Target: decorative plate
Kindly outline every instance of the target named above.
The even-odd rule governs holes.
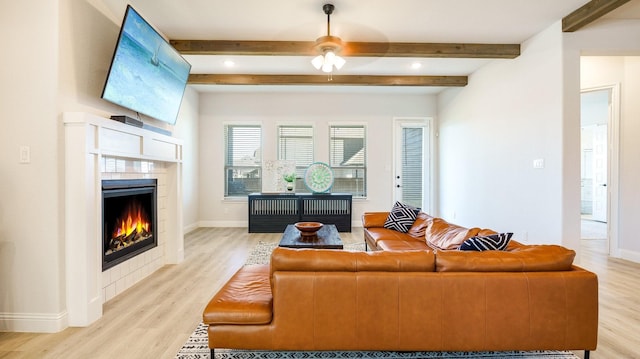
[[[333,172],[329,166],[325,163],[321,162],[315,162],[308,167],[305,172],[304,180],[305,184],[312,192],[316,193],[320,193],[327,192],[332,186],[334,181],[334,177]]]

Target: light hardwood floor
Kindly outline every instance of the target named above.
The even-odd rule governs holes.
[[[103,317],[91,326],[84,328],[70,328],[56,334],[0,333],[0,358],[83,358],[174,358],[176,353],[200,321],[203,308],[211,297],[245,261],[252,248],[260,241],[275,242],[280,239],[280,234],[246,234],[246,228],[203,228],[190,233],[185,238],[185,260],[182,264],[166,266],[128,290],[105,304]],[[600,288],[600,313],[599,346],[591,355],[592,359],[631,358],[640,358],[640,265],[621,260],[606,258],[603,240],[584,240],[581,266],[598,273]],[[363,240],[362,228],[354,228],[352,233],[340,233],[346,244]],[[582,352],[576,352],[581,358]]]

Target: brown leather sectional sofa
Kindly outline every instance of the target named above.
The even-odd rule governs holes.
[[[413,228],[419,238],[374,226],[383,214],[364,214],[363,221],[367,246],[378,251],[358,252],[324,250],[276,248],[272,254],[270,265],[246,266],[239,270],[212,299],[204,310],[203,319],[208,326],[209,344],[213,354],[214,348],[285,350],[382,350],[405,351],[496,351],[519,350],[586,350],[596,349],[598,322],[598,287],[596,275],[572,264],[575,252],[558,245],[526,246],[514,242],[504,251],[473,252],[434,250],[420,246],[419,231],[430,232],[433,221],[427,218],[422,228]],[[422,226],[417,220],[414,227]]]

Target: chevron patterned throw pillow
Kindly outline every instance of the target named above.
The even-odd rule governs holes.
[[[396,202],[390,212],[384,224],[384,228],[395,230],[400,232],[405,233],[410,229],[416,219],[420,209],[398,202]]]
[[[514,233],[502,233],[488,236],[478,236],[470,238],[464,241],[460,247],[459,250],[474,251],[497,250],[505,250],[513,234]]]

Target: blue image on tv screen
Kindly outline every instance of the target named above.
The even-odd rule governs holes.
[[[191,67],[189,63],[129,5],[127,9],[116,47],[109,72],[102,95],[104,99],[132,110],[171,124],[175,123],[183,96]]]

